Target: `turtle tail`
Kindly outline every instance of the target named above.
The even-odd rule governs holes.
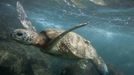
[[[108,67],[107,66],[103,59],[100,57],[95,57],[92,61],[93,64],[100,75],[109,75]]]

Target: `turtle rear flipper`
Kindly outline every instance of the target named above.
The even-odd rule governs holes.
[[[68,33],[78,28],[80,28],[87,25],[89,23],[82,23],[80,24],[75,26],[69,29],[62,33],[54,39],[53,40],[49,42],[48,47],[49,45],[48,49],[50,49],[54,47],[60,40],[61,39]]]
[[[109,73],[108,68],[106,64],[102,58],[98,56],[99,57],[93,57],[95,58],[91,59],[91,61],[100,75],[109,75]]]
[[[19,17],[18,17],[20,21],[24,28],[31,30],[36,31],[35,27],[33,26],[32,25],[31,21],[29,20],[25,11],[23,7],[20,3],[21,2],[17,1],[16,8],[17,12]]]

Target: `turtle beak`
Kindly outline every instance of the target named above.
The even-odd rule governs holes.
[[[11,37],[14,35],[11,33],[8,35]]]
[[[15,33],[12,31],[13,32],[9,33],[9,37],[12,39],[16,38],[15,37]]]
[[[9,37],[13,38],[15,36],[13,35],[15,34],[11,33],[10,32]]]
[[[11,33],[9,33],[9,37],[13,37],[13,34]]]

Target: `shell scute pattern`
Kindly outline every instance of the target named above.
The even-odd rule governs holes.
[[[68,57],[69,55],[72,59],[72,57],[82,58],[86,59],[85,58],[89,59],[90,58],[92,59],[96,54],[95,49],[91,46],[90,42],[83,38],[79,35],[73,32],[70,32],[62,38],[56,45],[51,51],[50,49],[50,53],[54,53],[58,55],[59,54],[66,57],[66,56]],[[63,32],[64,32],[64,30],[54,29],[48,29],[44,31],[48,33],[46,34],[50,37],[49,38],[53,39],[59,35]]]

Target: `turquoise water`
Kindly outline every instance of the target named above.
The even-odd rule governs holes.
[[[107,4],[110,4],[106,6],[102,6],[96,5],[92,3],[88,0],[39,0],[35,0],[31,1],[23,0],[24,1],[20,1],[24,7],[29,18],[37,29],[39,31],[49,27],[53,27],[67,29],[76,24],[83,22],[89,22],[89,26],[79,29],[74,32],[76,32],[92,42],[93,46],[97,49],[98,54],[100,54],[106,62],[110,64],[114,64],[118,69],[125,73],[125,75],[134,75],[134,70],[133,72],[134,66],[134,54],[133,56],[134,50],[134,4],[133,6],[134,2],[133,0],[124,1],[123,3],[120,3],[121,0],[117,1],[116,3],[112,2],[111,3],[106,0]],[[17,1],[6,0],[8,1],[1,1],[0,4],[0,14],[1,18],[0,19],[1,25],[5,25],[1,27],[1,29],[2,33],[6,32],[10,32],[7,30],[12,30],[19,27],[22,27],[18,20],[17,18],[16,20],[17,14],[16,16],[15,3]]]

